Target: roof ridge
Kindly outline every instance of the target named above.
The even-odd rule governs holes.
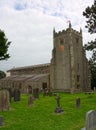
[[[14,70],[25,69],[29,68],[27,69],[32,68],[44,66],[49,66],[50,64],[51,63],[46,63],[44,64],[40,64],[28,66],[20,67],[13,68],[7,71],[8,72]]]

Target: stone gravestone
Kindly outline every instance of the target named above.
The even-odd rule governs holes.
[[[4,117],[2,116],[0,116],[0,126],[3,126],[4,124]]]
[[[56,96],[57,106],[55,110],[55,113],[59,113],[63,112],[63,110],[60,106],[60,96],[58,95]]]
[[[89,110],[91,111],[87,112],[86,117],[86,127],[81,129],[82,130],[96,130],[96,111],[94,110]]]
[[[35,88],[34,90],[33,88],[33,94],[34,98],[39,98],[39,88]]]
[[[90,110],[86,115],[86,130],[96,130],[96,111],[94,110]]]
[[[16,90],[18,89],[14,90],[14,101],[20,101],[20,90]]]
[[[31,106],[33,105],[34,98],[31,94],[28,98],[28,105]]]
[[[76,108],[80,108],[80,98],[77,98],[76,101]]]
[[[5,110],[9,110],[10,105],[9,98],[9,91],[7,90],[0,90],[0,109],[1,111]]]

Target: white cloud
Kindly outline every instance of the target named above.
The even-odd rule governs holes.
[[[81,26],[84,31],[85,22],[82,13],[83,11],[87,6],[92,4],[93,0],[77,0],[79,1],[71,0],[66,0],[68,1],[62,0],[49,0],[35,0],[37,1],[31,0],[0,0],[0,28],[5,31],[6,36],[8,37],[9,41],[13,41],[12,42],[9,48],[9,52],[11,56],[11,58],[6,61],[0,61],[0,69],[5,70],[7,70],[14,66],[16,67],[18,66],[33,65],[31,64],[45,63],[50,62],[52,46],[53,46],[52,32],[54,26],[56,29],[56,31],[64,29],[66,29],[68,25],[67,21],[71,19],[73,27],[74,28],[78,30]],[[92,38],[89,39],[89,35],[86,31],[83,36],[84,38],[84,43]],[[92,36],[93,39],[95,37],[93,36]]]

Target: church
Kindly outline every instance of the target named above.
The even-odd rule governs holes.
[[[7,71],[7,75],[8,74],[10,75],[5,78],[1,79],[0,82],[1,86],[6,88],[18,89],[23,93],[30,93],[32,92],[34,88],[38,88],[40,91],[46,88],[47,89],[51,91],[60,91],[72,93],[85,92],[90,90],[91,89],[90,82],[90,74],[88,62],[85,51],[83,47],[82,32],[81,28],[79,32],[75,30],[71,27],[71,23],[69,23],[69,27],[65,30],[64,30],[57,32],[53,28],[53,44],[52,57],[50,61],[50,63],[36,65],[21,67],[13,68]]]

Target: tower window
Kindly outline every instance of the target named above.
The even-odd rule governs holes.
[[[80,42],[79,41],[79,38],[76,38],[76,43]]]
[[[78,72],[80,67],[79,66],[79,62],[77,65],[77,70]]]
[[[60,45],[63,45],[64,42],[63,39],[60,39]]]
[[[62,43],[64,43],[63,39],[60,39],[60,44],[59,48],[60,52],[64,51],[64,44]]]
[[[77,75],[77,82],[80,82],[80,75]]]
[[[77,75],[77,88],[81,87],[80,86],[80,75]]]

